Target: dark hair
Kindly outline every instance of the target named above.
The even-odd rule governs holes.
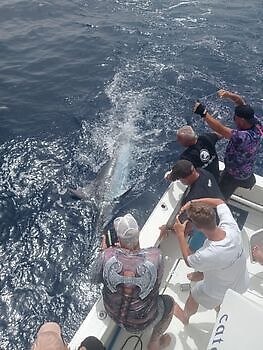
[[[216,228],[216,215],[214,210],[212,206],[206,204],[201,202],[194,202],[196,203],[191,203],[189,208],[187,211],[188,215],[190,219],[197,228],[201,228],[205,229],[212,230]]]
[[[186,160],[179,160],[173,165],[172,169],[171,176],[172,181],[185,178],[189,176],[193,173],[194,167],[192,163],[190,161]]]
[[[246,121],[252,125],[256,124],[257,120],[254,116],[254,109],[249,105],[239,105],[241,106],[236,106],[235,111],[235,116],[245,119]]]
[[[99,339],[93,336],[88,336],[90,337],[85,338],[81,343],[78,349],[82,348],[80,347],[84,347],[88,350],[106,350],[106,349],[102,343]]]

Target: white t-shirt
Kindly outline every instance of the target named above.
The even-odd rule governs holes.
[[[207,295],[217,299],[223,299],[224,296],[227,289],[231,289],[242,294],[247,290],[249,280],[241,233],[236,222],[235,221],[230,210],[226,204],[221,204],[216,207],[220,222],[218,226],[225,231],[226,235],[224,239],[219,241],[211,241],[207,239],[202,247],[193,254],[188,257],[188,264],[195,269],[204,273],[203,286],[203,290]]]

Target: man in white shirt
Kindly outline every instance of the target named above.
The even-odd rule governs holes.
[[[245,256],[241,234],[237,224],[234,219],[229,208],[221,199],[207,198],[201,198],[187,203],[181,210],[187,212],[189,218],[184,223],[180,223],[178,215],[173,228],[177,235],[184,260],[188,266],[192,267],[197,270],[201,280],[197,282],[191,291],[183,311],[177,303],[174,308],[174,314],[185,324],[189,324],[189,318],[197,312],[199,304],[208,309],[219,309],[227,289],[231,289],[239,293],[244,293],[248,286],[248,274]],[[196,227],[205,234],[206,238],[204,245],[193,254],[190,251],[184,235],[185,226],[188,220],[193,222]],[[214,209],[215,207],[220,221],[218,227],[216,224],[216,214]]]

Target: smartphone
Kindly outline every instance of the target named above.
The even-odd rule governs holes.
[[[106,239],[106,243],[107,247],[116,246],[114,245],[118,242],[118,238],[116,232],[112,230],[107,230],[107,232],[105,234]]]
[[[180,290],[184,292],[185,291],[190,291],[191,287],[191,284],[189,283],[181,283],[180,286]]]

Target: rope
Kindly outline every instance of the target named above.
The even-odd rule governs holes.
[[[143,344],[141,338],[142,335],[138,336],[139,335],[132,335],[130,336],[126,339],[124,343],[120,349],[121,350],[125,349],[124,348],[127,344],[129,340],[133,338],[137,338],[137,341],[133,349],[134,350],[135,350],[138,344],[140,344],[140,350],[144,349],[143,348]]]
[[[163,295],[167,288],[170,282],[170,281],[174,274],[179,264],[182,259],[183,258],[178,258],[174,267],[170,273],[169,277],[165,284],[164,288],[161,294],[162,295]]]

